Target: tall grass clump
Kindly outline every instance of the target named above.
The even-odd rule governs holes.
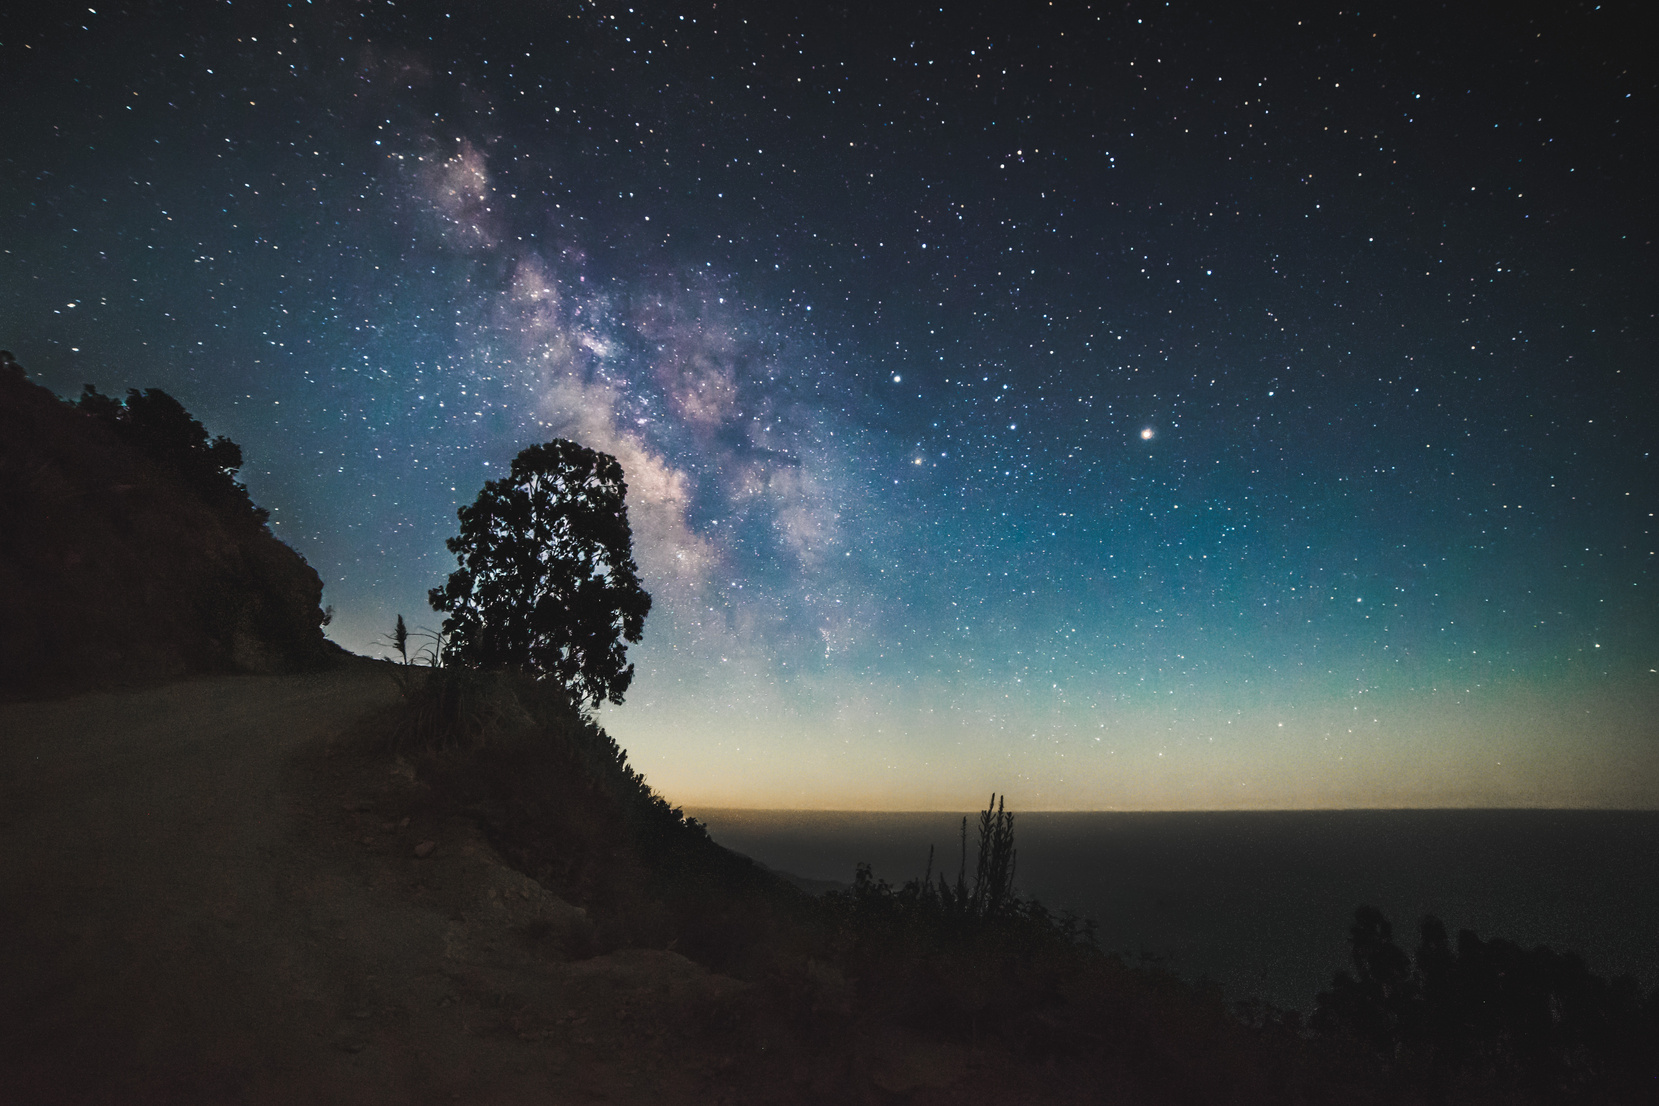
[[[459,667],[426,667],[401,665],[395,675],[404,699],[389,736],[392,750],[401,754],[431,754],[459,748],[477,747],[533,724],[515,698],[508,678],[502,673]]]
[[[534,722],[520,704],[512,686],[512,675],[504,671],[446,663],[443,634],[423,627],[411,632],[400,613],[392,631],[379,641],[398,655],[390,674],[401,694],[402,704],[394,714],[388,735],[391,750],[402,755],[434,754],[454,749],[478,746],[534,726]],[[411,652],[411,641],[421,643]]]

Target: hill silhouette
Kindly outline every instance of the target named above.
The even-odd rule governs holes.
[[[277,539],[232,473],[241,465],[241,449],[224,437],[209,442],[206,431],[170,395],[155,389],[131,393],[125,403],[90,390],[78,406],[31,382],[9,352],[0,351],[0,576],[7,584],[0,592],[0,692],[13,698],[208,673],[294,671],[318,665],[333,651],[322,636],[321,580],[304,558]]]

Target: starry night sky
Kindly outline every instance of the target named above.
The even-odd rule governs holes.
[[[654,785],[685,804],[963,809],[1004,788],[1017,808],[1471,805],[1659,806],[1659,581],[1655,569],[1655,72],[1635,5],[1521,7],[1183,4],[371,3],[98,4],[0,18],[0,343],[59,394],[160,385],[245,449],[250,492],[325,579],[336,641],[371,654],[398,614],[432,627],[424,594],[450,570],[455,513],[526,444],[568,435],[623,461],[642,577],[655,599],[628,702],[601,715]]]

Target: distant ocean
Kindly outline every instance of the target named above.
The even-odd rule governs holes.
[[[1420,915],[1434,913],[1448,929],[1577,952],[1598,975],[1633,974],[1646,989],[1659,984],[1659,812],[1435,810],[1413,811],[1162,813],[1020,813],[1016,822],[1019,887],[1048,905],[1097,920],[1101,944],[1132,962],[1149,956],[1183,977],[1219,982],[1230,999],[1255,997],[1285,1008],[1311,1010],[1315,996],[1348,961],[1346,940],[1353,909],[1362,902],[1379,907],[1394,925],[1397,944],[1414,949]],[[770,867],[812,880],[850,882],[858,862],[869,862],[876,875],[897,883],[922,873],[932,843],[936,870],[956,875],[961,815],[711,810],[690,811],[707,823],[715,840]]]

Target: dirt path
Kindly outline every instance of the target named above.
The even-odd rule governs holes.
[[[393,701],[396,689],[383,670],[365,663],[317,676],[207,679],[129,693],[0,707],[0,1102],[707,1102],[732,1096],[720,1074],[734,1063],[697,1034],[728,1020],[744,988],[670,952],[634,950],[567,964],[558,950],[581,913],[505,866],[465,820],[436,821],[413,778],[351,738],[358,720]],[[420,841],[437,842],[430,856],[413,855]]]

